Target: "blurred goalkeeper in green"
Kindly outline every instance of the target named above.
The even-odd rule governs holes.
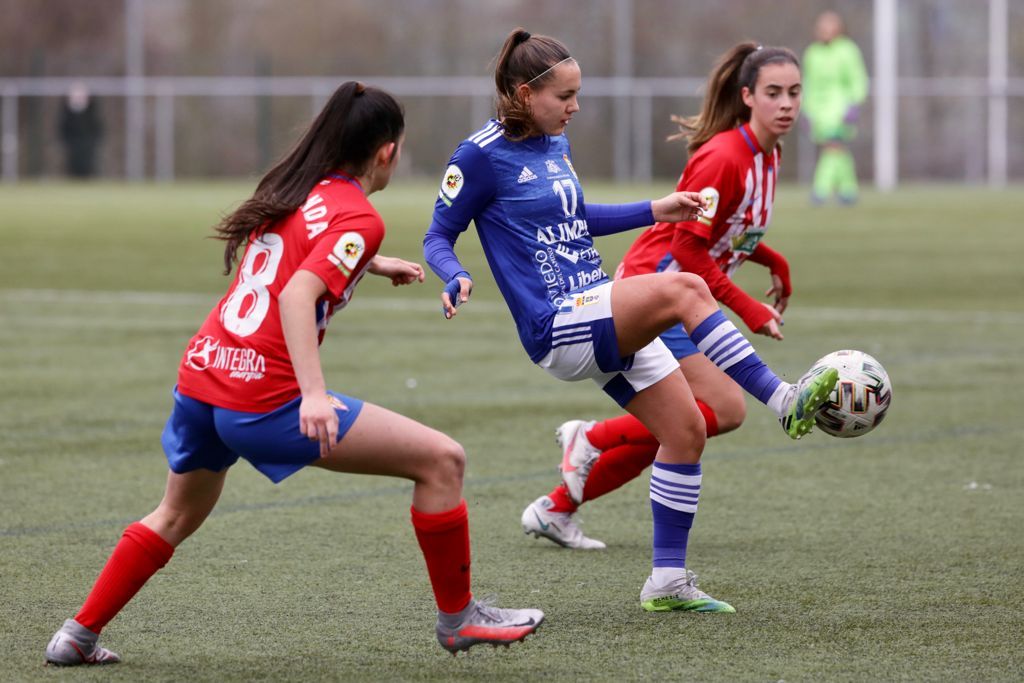
[[[848,145],[855,136],[861,106],[867,94],[868,78],[860,50],[854,42],[845,35],[842,19],[834,11],[826,11],[817,18],[815,29],[816,41],[807,48],[803,60],[803,114],[810,123],[812,138],[820,150],[814,176],[812,200],[816,203],[825,202],[835,195],[844,203],[854,203],[858,195],[858,185],[854,160]]]

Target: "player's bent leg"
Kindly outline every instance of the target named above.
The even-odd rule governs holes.
[[[682,323],[688,331],[719,309],[704,280],[697,275],[679,272],[662,272],[634,276],[614,281],[612,291],[612,308],[615,330],[621,355],[627,356],[646,346],[674,324]]]
[[[639,419],[651,431],[661,446],[656,460],[674,463],[698,463],[706,442],[706,425],[689,386],[681,372],[674,371],[666,377],[636,394],[626,406],[627,411]]]
[[[401,477],[415,481],[413,504],[415,508],[428,514],[453,509],[460,502],[465,464],[465,453],[461,445],[446,435],[409,418],[371,403],[365,403],[356,421],[327,457],[314,461],[312,465],[333,471]]]
[[[713,434],[723,434],[737,429],[746,418],[746,404],[743,392],[739,385],[713,363],[703,354],[698,353],[679,359],[680,367],[696,399],[706,404],[714,414],[717,428]],[[713,435],[709,426],[708,436]]]
[[[180,474],[169,470],[163,499],[154,511],[142,519],[141,523],[156,533],[174,548],[199,528],[212,511],[220,497],[228,469],[215,472],[203,468]]]
[[[470,589],[470,546],[467,509],[461,495],[466,453],[458,443],[446,435],[399,414],[366,402],[352,426],[327,457],[311,464],[333,471],[403,477],[414,481],[412,523],[425,561],[438,608],[437,637],[441,646],[454,654],[477,644],[507,645],[522,640],[538,628],[544,617],[542,611],[529,609],[502,609],[473,599]]]
[[[118,655],[98,645],[98,638],[101,631],[137,593],[147,581],[169,561],[177,545],[200,526],[216,503],[222,489],[227,469],[217,472],[201,469],[181,474],[170,471],[164,497],[157,509],[141,521],[129,525],[97,578],[93,587],[75,618],[66,620],[46,647],[46,662],[64,666],[114,663],[121,660]]]

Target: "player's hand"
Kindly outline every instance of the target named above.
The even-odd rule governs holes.
[[[776,274],[771,274],[772,286],[765,292],[765,296],[773,299],[772,306],[781,316],[788,306],[788,296],[783,296],[784,288],[782,278]]]
[[[408,261],[395,257],[377,255],[371,260],[368,270],[374,274],[389,278],[394,286],[407,285],[416,282],[423,282],[425,278],[423,267],[418,263]]]
[[[317,396],[303,396],[300,405],[300,432],[312,441],[319,441],[320,458],[328,456],[331,449],[337,442],[338,436],[339,422],[337,414],[329,396],[325,393]]]
[[[457,307],[462,304],[468,302],[471,294],[473,282],[468,278],[462,277],[455,277],[446,286],[441,294],[442,306],[442,310],[446,319],[450,319],[457,314]]]
[[[699,192],[684,191],[675,192],[660,199],[652,201],[652,212],[655,220],[661,222],[678,222],[695,220],[702,215],[703,211],[708,205]]]
[[[761,302],[773,317],[755,332],[763,335],[768,336],[777,340],[781,340],[784,338],[781,332],[782,316],[780,312],[775,309],[772,305]]]

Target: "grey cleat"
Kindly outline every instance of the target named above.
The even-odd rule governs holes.
[[[563,451],[563,457],[560,466],[562,477],[571,498],[577,505],[583,501],[583,491],[591,469],[600,457],[601,451],[594,447],[586,437],[586,432],[596,423],[592,421],[570,420],[559,426],[556,430],[556,439]]]
[[[544,620],[544,613],[536,609],[518,609],[498,608],[492,604],[492,599],[474,600],[458,615],[439,614],[436,630],[436,635],[440,645],[454,655],[478,644],[504,645],[508,647],[514,642],[522,642],[529,635],[537,630]]]
[[[72,619],[67,619],[61,628],[54,635],[47,646],[45,656],[47,663],[62,666],[109,664],[120,662],[120,655],[98,645],[98,634],[93,632]]]
[[[606,548],[606,544],[602,541],[585,536],[570,513],[555,512],[550,509],[554,504],[551,498],[545,495],[537,499],[524,509],[521,519],[522,528],[527,535],[532,534],[536,537],[545,537],[557,544],[567,548],[576,549],[594,550]]]

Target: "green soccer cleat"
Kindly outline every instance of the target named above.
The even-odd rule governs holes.
[[[804,374],[794,386],[792,397],[784,415],[778,418],[785,432],[793,439],[797,440],[811,431],[815,421],[815,416],[828,399],[838,381],[839,375],[837,369],[829,367],[822,370],[813,369]]]
[[[655,585],[652,577],[648,577],[641,592],[641,605],[644,610],[654,612],[681,611],[689,611],[707,613],[735,613],[735,609],[727,603],[713,598],[698,588],[695,573],[684,568],[677,578],[664,585]]]

